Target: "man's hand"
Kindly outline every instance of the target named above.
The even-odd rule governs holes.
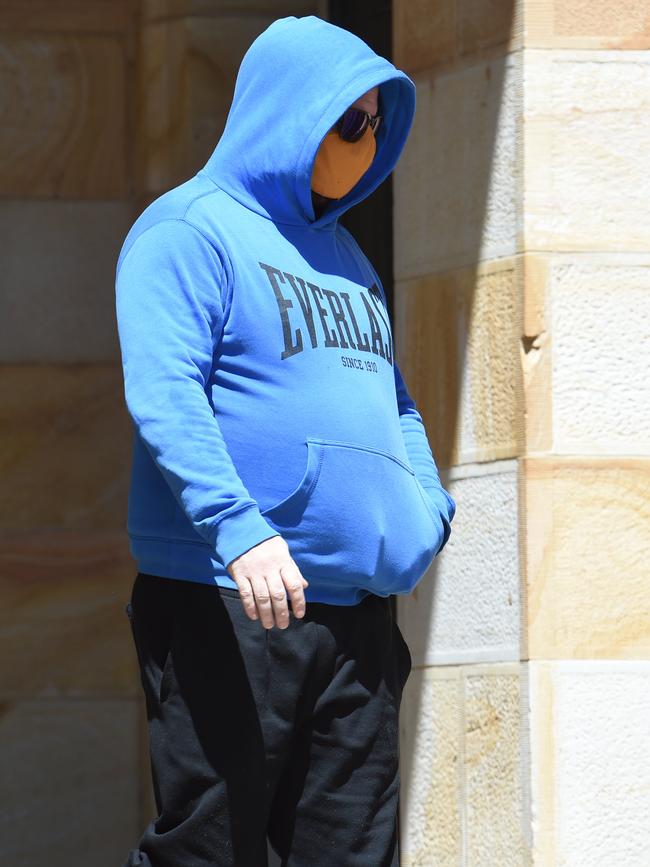
[[[287,543],[281,536],[276,535],[260,543],[233,560],[226,567],[228,572],[237,585],[246,614],[254,620],[259,618],[265,628],[270,629],[275,625],[284,630],[289,624],[289,613],[287,597],[287,590],[291,599],[292,611],[296,617],[304,617],[306,606],[303,590],[308,584],[290,555]]]

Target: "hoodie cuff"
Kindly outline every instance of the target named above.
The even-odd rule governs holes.
[[[453,521],[456,510],[456,503],[453,498],[449,495],[445,489],[440,486],[423,486],[431,501],[435,504],[437,508],[445,513],[449,521]]]
[[[235,559],[253,547],[269,538],[281,534],[270,526],[268,522],[264,519],[256,505],[252,505],[222,519],[217,526],[216,539],[215,545],[218,556],[225,568]]]
[[[427,486],[424,489],[432,504],[439,514],[441,519],[442,527],[442,534],[441,543],[436,553],[436,557],[442,551],[451,535],[451,523],[454,517],[456,509],[456,504],[452,497],[441,487]]]

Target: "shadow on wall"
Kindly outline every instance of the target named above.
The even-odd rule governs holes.
[[[420,4],[393,3],[394,62],[413,76],[418,88],[416,122],[394,177],[395,321],[397,360],[424,421],[443,484],[458,503],[449,543],[411,595],[398,598],[398,619],[412,651],[413,669],[402,703],[401,738],[402,795],[401,840],[410,864],[430,863],[431,858],[445,859],[468,838],[462,800],[466,794],[466,759],[463,749],[467,707],[462,692],[462,663],[520,659],[517,458],[524,453],[523,388],[521,377],[521,293],[517,215],[521,178],[517,128],[521,112],[518,56],[511,43],[514,3],[472,5],[470,15],[460,3],[448,14],[422,16]],[[440,842],[440,822],[446,827]]]
[[[124,608],[135,576],[125,528],[132,430],[125,408],[114,312],[114,268],[121,243],[134,218],[149,201],[200,169],[221,132],[241,56],[255,37],[277,16],[323,12],[321,2],[238,3],[238,14],[220,14],[218,4],[203,3],[201,15],[188,15],[182,3],[89,0],[84,4],[27,0],[0,8],[0,77],[11,122],[0,128],[0,193],[1,314],[0,327],[3,481],[0,574],[3,589],[0,735],[4,749],[1,856],[25,867],[71,867],[92,857],[93,867],[113,867],[124,859],[153,813],[140,683]],[[396,347],[406,380],[421,409],[439,467],[462,462],[464,452],[454,452],[461,418],[490,418],[491,351],[499,353],[508,335],[481,332],[473,291],[483,243],[510,230],[508,204],[488,205],[500,114],[512,110],[505,96],[511,58],[499,57],[512,9],[501,8],[485,45],[468,24],[460,44],[431,38],[427,21],[408,17],[420,4],[395,3],[401,34],[394,62],[413,73],[419,85],[417,123],[395,181]],[[400,614],[417,666],[427,659],[426,641],[444,584],[437,575],[457,562],[460,540],[452,536],[447,550],[410,600],[400,600]],[[484,371],[471,390],[468,410],[460,403],[465,368]],[[501,440],[492,428],[467,433],[479,447]],[[408,720],[418,718],[418,696],[411,696]],[[487,302],[506,303],[508,294],[496,292]],[[406,777],[412,773],[410,754],[403,755]],[[440,61],[434,87],[430,71]]]

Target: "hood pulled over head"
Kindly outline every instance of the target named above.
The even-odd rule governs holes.
[[[326,225],[367,196],[392,172],[408,137],[415,110],[415,86],[409,77],[352,33],[315,16],[289,17],[276,20],[251,44],[240,65],[232,102],[224,131],[202,172],[244,206],[279,223]],[[345,197],[334,201],[316,221],[311,198],[311,179],[314,160],[322,140],[347,107],[376,85],[380,93],[379,106],[383,119],[377,134],[375,159],[360,180]]]

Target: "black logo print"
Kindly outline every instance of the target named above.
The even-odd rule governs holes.
[[[336,291],[321,287],[298,276],[263,263],[259,262],[260,267],[264,270],[275,295],[280,316],[285,347],[281,353],[282,360],[303,352],[307,339],[312,349],[317,347],[347,349],[373,354],[385,359],[392,367],[393,361],[393,348],[392,335],[387,312],[379,289],[374,283],[368,290],[360,289],[359,294],[364,307],[364,315],[357,320],[348,292]]]

